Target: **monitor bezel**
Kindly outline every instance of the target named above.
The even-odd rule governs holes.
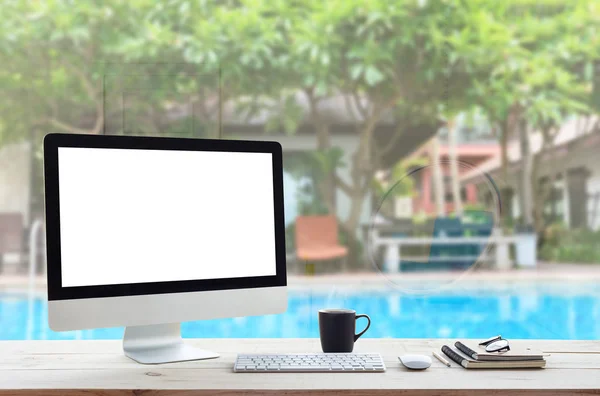
[[[48,300],[61,300],[134,296],[157,294],[178,293],[286,286],[285,226],[284,222],[282,148],[278,142],[268,141],[223,140],[136,136],[100,135],[47,134],[44,139],[45,212],[46,222],[46,235]],[[272,155],[275,240],[276,275],[268,276],[139,283],[67,287],[62,287],[59,184],[58,151],[60,147],[154,150],[268,153]]]

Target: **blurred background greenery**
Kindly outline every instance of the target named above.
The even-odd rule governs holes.
[[[468,120],[485,130],[499,150],[496,179],[511,185],[520,202],[520,215],[504,210],[502,221],[507,228],[517,222],[533,227],[543,239],[548,226],[565,222],[545,215],[544,208],[550,194],[539,180],[550,163],[544,158],[554,149],[564,123],[575,118],[585,120],[585,133],[598,133],[600,102],[600,2],[593,0],[328,0],[285,1],[281,0],[201,0],[3,1],[0,24],[0,146],[24,141],[32,144],[31,214],[41,213],[40,143],[48,132],[127,134],[234,138],[241,136],[239,124],[273,138],[306,134],[309,127],[314,145],[285,159],[291,178],[311,180],[300,191],[298,214],[336,213],[344,235],[357,235],[366,208],[369,213],[383,193],[377,172],[385,171],[389,180],[415,166],[410,153],[422,143],[435,154],[441,145],[456,145],[457,134],[473,129]],[[449,167],[453,211],[462,215],[458,170]],[[352,131],[356,143],[346,155],[335,142],[339,126]],[[549,242],[544,257],[567,261],[579,259],[581,255],[554,251]],[[522,166],[511,171],[510,142],[519,147]],[[413,217],[447,214],[439,198],[427,213],[416,212]],[[338,104],[348,122],[340,122],[331,115],[331,103]],[[574,233],[571,238],[587,245],[598,241],[593,231],[588,238]],[[596,252],[585,255],[585,261],[600,261]],[[386,122],[392,126],[383,134],[376,130]],[[537,151],[530,148],[533,136],[540,141]],[[446,196],[434,181],[435,196]],[[339,212],[340,196],[344,196],[344,210]],[[587,223],[570,228],[596,228]],[[403,188],[416,188],[411,180]]]

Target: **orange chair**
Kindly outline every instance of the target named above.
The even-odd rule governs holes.
[[[338,243],[338,228],[336,216],[327,215],[325,216],[299,216],[296,220],[295,236],[296,244],[296,254],[298,259],[307,263],[311,261],[325,261],[338,259],[342,259],[342,267],[346,269],[346,260],[348,253],[348,249]]]

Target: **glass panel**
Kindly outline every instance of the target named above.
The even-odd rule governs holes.
[[[499,332],[505,338],[600,339],[600,160],[599,153],[600,65],[596,52],[600,2],[594,0],[538,2],[505,1],[447,2],[420,0],[353,2],[342,0],[291,2],[226,1],[210,2],[78,2],[58,0],[51,2],[8,2],[2,6],[0,66],[0,339],[31,339],[120,338],[122,328],[56,333],[48,330],[44,259],[42,147],[43,135],[52,132],[278,141],[283,146],[287,266],[290,291],[286,314],[185,323],[183,329],[185,337],[317,337],[319,308],[352,308],[374,320],[364,337],[439,337],[483,339]],[[33,293],[28,292],[30,264],[35,272]],[[245,206],[243,188],[234,201]]]

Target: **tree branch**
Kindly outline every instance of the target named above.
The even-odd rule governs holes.
[[[320,99],[315,97],[313,88],[311,87],[302,90],[308,100],[310,112],[310,117],[314,120],[313,123],[317,124],[321,124],[321,120],[320,113],[318,110],[318,103]]]
[[[379,148],[377,144],[373,144],[372,148],[373,154],[372,168],[377,170],[378,169],[382,166],[380,161],[383,156],[382,152]]]
[[[352,109],[349,96],[346,94],[342,94],[344,101],[344,105],[345,103],[346,110],[350,116],[352,121],[356,122],[357,120],[356,113],[355,115],[354,109]]]
[[[356,155],[351,173],[352,178],[357,186],[359,192],[364,194],[368,191],[374,171],[374,165],[372,160],[369,160],[369,155],[378,150],[374,143],[371,147],[369,143],[373,141],[373,136],[376,126],[384,112],[393,106],[402,95],[399,93],[380,105],[373,104],[371,115],[364,122],[359,142],[359,148]]]
[[[386,156],[391,153],[396,146],[399,141],[404,135],[404,129],[405,125],[403,125],[403,130],[401,131],[396,131],[388,141],[383,149],[379,150],[379,155],[383,157],[384,156]]]
[[[64,67],[68,69],[78,77],[87,93],[90,98],[95,101],[98,94],[98,91],[92,82],[85,73],[84,73],[77,67],[76,67],[71,63],[63,59],[60,62]]]
[[[327,210],[330,214],[335,214],[335,208],[333,207],[331,202],[327,199],[323,199],[322,202],[324,203]],[[319,188],[320,193],[323,197],[327,197],[327,193],[326,188],[322,182],[316,182],[318,190]]]
[[[403,135],[403,133],[397,133],[392,136],[392,137],[388,142],[385,147],[379,151],[379,155],[383,157],[389,155],[396,147],[396,146],[400,139]]]
[[[368,113],[368,109],[362,105],[360,101],[360,97],[359,97],[357,92],[356,91],[352,91],[352,95],[351,93],[353,99],[354,105],[363,119],[364,120],[365,120],[369,117]]]
[[[346,195],[350,196],[352,193],[352,187],[338,176],[337,173],[334,173],[334,179],[336,184]]]
[[[389,100],[383,104],[380,108],[380,113],[382,113],[395,105],[398,100],[403,96],[402,92],[399,92],[389,98]]]
[[[197,91],[200,97],[193,102],[198,104],[201,113],[202,121],[208,122],[212,122],[216,121],[210,116],[216,113],[219,107],[221,101],[226,102],[227,96],[223,94],[221,98],[217,97],[211,107],[210,102],[210,97],[209,99],[205,93],[207,90],[203,89]]]
[[[70,133],[77,134],[97,134],[100,130],[96,131],[96,126],[93,130],[88,129],[84,129],[67,124],[53,117],[45,119],[49,124],[62,130]]]
[[[373,106],[373,110],[371,115],[366,121],[363,128],[363,132],[364,136],[361,140],[361,144],[363,143],[363,139],[367,141],[371,139],[376,126],[384,112],[392,107],[403,94],[399,94],[392,96],[390,99],[379,106],[375,105]]]
[[[74,128],[85,132],[80,133],[87,133],[98,134],[102,129],[104,122],[103,106],[102,102],[98,97],[98,91],[86,74],[69,62],[63,59],[59,62],[78,77],[89,97],[95,105],[96,109],[96,120],[94,126],[91,130],[85,130],[78,128]],[[56,126],[61,125],[65,126],[68,128],[73,129],[73,127],[63,123],[52,117],[51,124]],[[62,129],[69,130],[64,128]]]
[[[369,190],[374,176],[374,172],[371,170],[365,170],[364,175],[364,179],[360,190],[362,194],[366,194]]]

